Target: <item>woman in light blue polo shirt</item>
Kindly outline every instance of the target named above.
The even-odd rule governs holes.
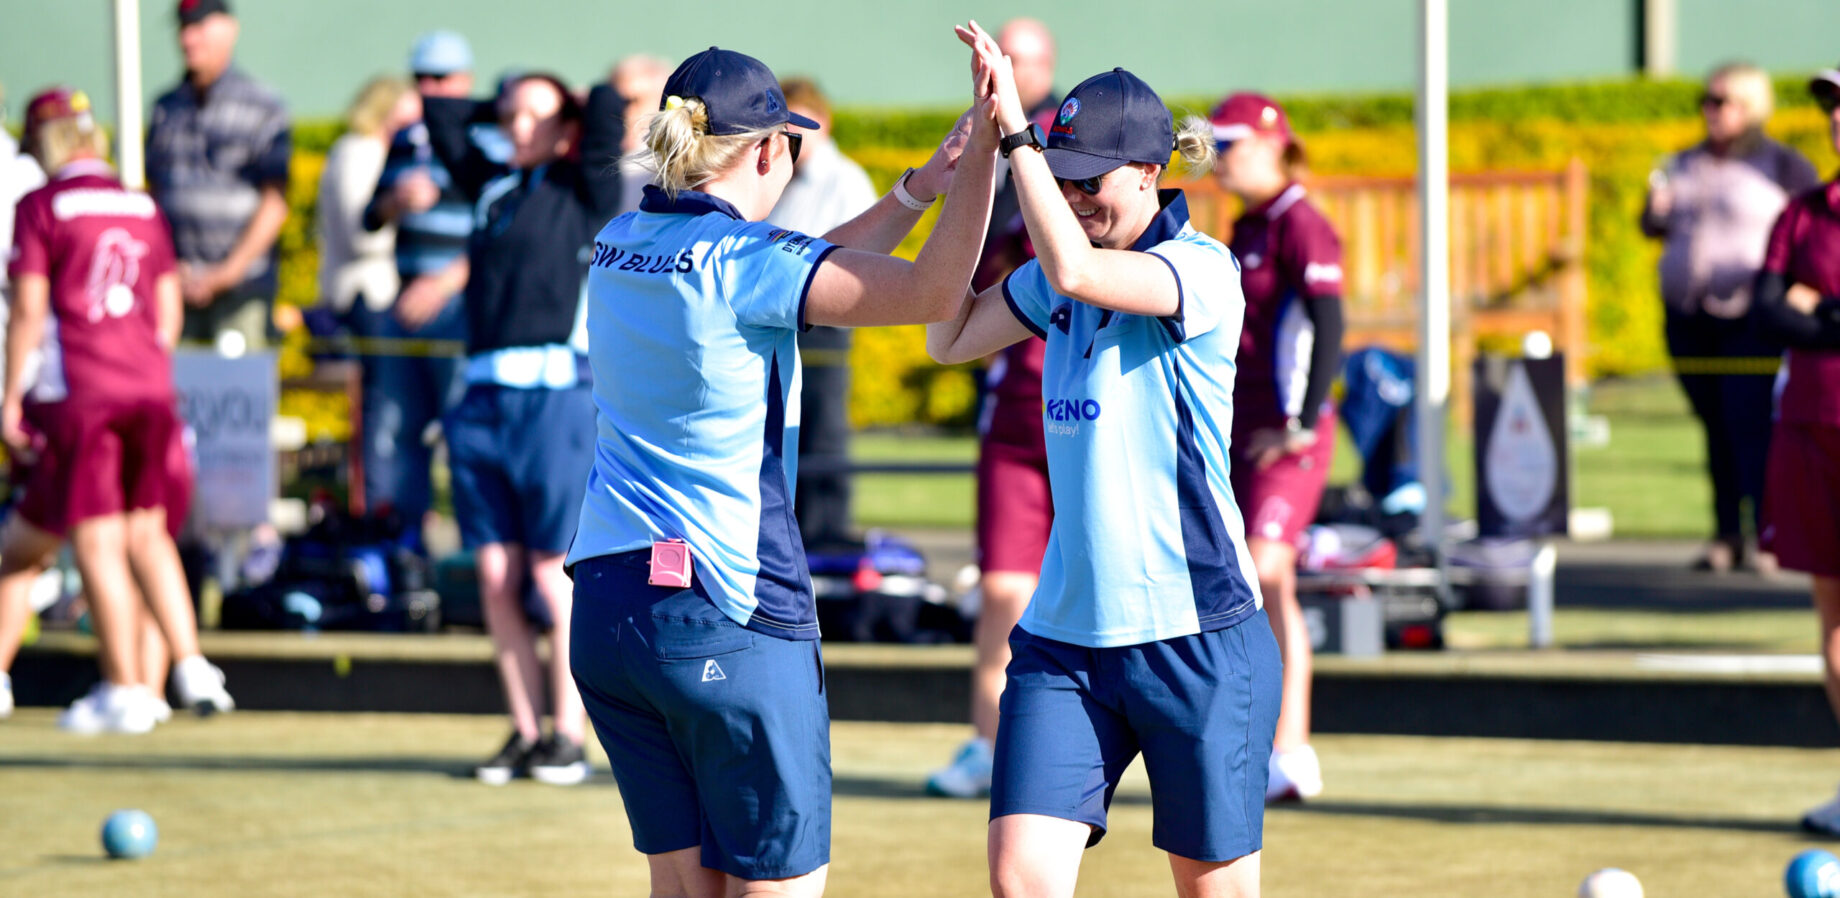
[[[996,137],[993,122],[965,119],[922,170],[906,172],[892,193],[862,215],[817,239],[764,222],[790,179],[800,143],[784,126],[815,127],[787,110],[777,79],[757,59],[715,47],[686,60],[669,79],[660,111],[649,126],[644,157],[656,173],[637,211],[615,218],[597,236],[590,265],[587,328],[598,427],[594,464],[569,560],[575,580],[572,663],[589,715],[612,763],[639,851],[649,856],[653,894],[736,895],[744,882],[772,880],[783,894],[821,894],[829,857],[830,776],[827,707],[811,583],[791,505],[796,459],[800,370],[795,336],[809,325],[860,326],[948,320],[964,303],[988,218]],[[887,256],[948,183],[952,189],[933,233],[913,263]]]
[[[1173,151],[1198,170],[1209,169],[1215,148],[1207,122],[1192,117],[1178,135],[1167,107],[1149,86],[1122,68],[1088,78],[1067,95],[1046,134],[1027,120],[996,42],[974,25],[959,32],[996,78],[1002,141],[1037,257],[976,299],[954,321],[928,326],[928,349],[941,363],[976,359],[1034,334],[1046,339],[1042,411],[1055,516],[1037,590],[1014,633],[995,747],[989,844],[992,885],[997,894],[1072,895],[1083,849],[1103,836],[1108,803],[1124,769],[1141,751],[1151,780],[1155,844],[1169,854],[1178,894],[1257,895],[1267,761],[1279,707],[1281,663],[1261,602],[1228,474],[1235,353],[1245,307],[1236,260],[1223,244],[1194,230],[1181,192],[1156,188]]]

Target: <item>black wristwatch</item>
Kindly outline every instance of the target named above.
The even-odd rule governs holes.
[[[1015,149],[1032,146],[1039,151],[1045,150],[1046,136],[1039,124],[1031,123],[1027,128],[1002,138],[999,143],[999,150],[1002,157],[1008,158]]]

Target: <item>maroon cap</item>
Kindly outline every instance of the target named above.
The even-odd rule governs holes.
[[[176,12],[180,25],[190,25],[195,24],[216,13],[231,14],[227,0],[179,0]]]
[[[93,126],[90,100],[84,92],[63,86],[56,86],[42,91],[33,97],[27,105],[25,115],[25,130],[29,133],[49,122],[69,118],[78,118],[85,129]]]
[[[1216,141],[1223,143],[1239,140],[1257,133],[1273,133],[1283,136],[1287,142],[1295,142],[1296,138],[1282,109],[1276,102],[1265,96],[1253,93],[1236,93],[1226,98],[1215,108],[1210,117]]]

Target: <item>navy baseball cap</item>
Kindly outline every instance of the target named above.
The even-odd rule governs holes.
[[[810,119],[790,112],[776,76],[759,60],[738,52],[712,47],[687,59],[672,73],[665,86],[659,110],[663,112],[671,98],[702,100],[707,110],[708,134],[731,135],[763,130],[789,123],[802,128],[815,130],[820,126]]]
[[[1101,175],[1129,162],[1167,165],[1175,147],[1174,118],[1159,96],[1142,80],[1120,67],[1087,79],[1071,90],[1057,111],[1049,131],[1044,156],[1055,178],[1078,180]]]

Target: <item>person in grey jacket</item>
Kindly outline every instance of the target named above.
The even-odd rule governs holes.
[[[1694,566],[1721,573],[1740,563],[1766,573],[1775,571],[1774,558],[1763,552],[1745,553],[1745,532],[1758,533],[1769,439],[1774,367],[1741,361],[1778,355],[1781,350],[1748,324],[1752,284],[1762,263],[1772,223],[1790,198],[1820,182],[1813,165],[1795,150],[1767,137],[1762,129],[1773,108],[1773,89],[1768,75],[1752,64],[1732,63],[1712,71],[1699,102],[1707,138],[1667,159],[1652,175],[1641,222],[1645,234],[1664,243],[1659,269],[1668,350],[1681,385],[1706,432],[1708,466],[1713,486],[1715,530],[1705,553]]]

